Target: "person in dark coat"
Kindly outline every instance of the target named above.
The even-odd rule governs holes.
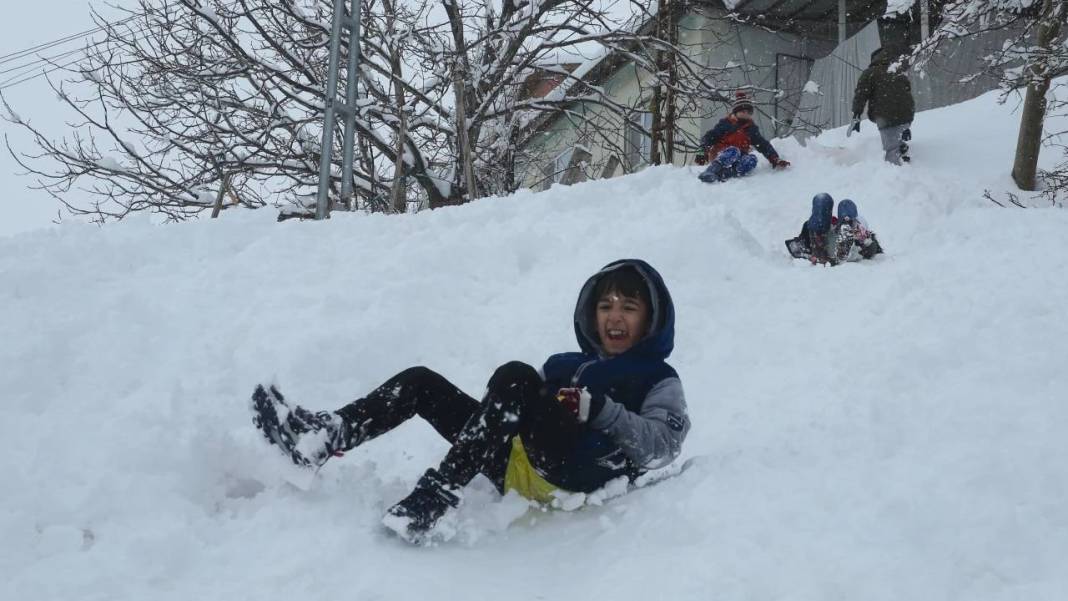
[[[755,147],[776,169],[787,168],[791,163],[780,158],[773,146],[764,138],[753,120],[754,106],[744,91],[738,91],[732,106],[730,115],[722,119],[710,130],[702,136],[701,145],[695,160],[698,165],[708,165],[707,169],[698,176],[701,180],[707,182],[723,181],[730,178],[748,175],[757,166],[757,160],[750,150]]]
[[[910,161],[907,142],[911,139],[911,123],[914,119],[915,105],[911,92],[911,85],[906,74],[907,62],[903,56],[896,56],[879,48],[873,52],[870,66],[863,71],[856,85],[853,106],[853,131],[859,131],[861,119],[866,105],[869,119],[875,123],[880,133],[886,161],[898,165]]]
[[[511,489],[536,502],[551,502],[556,491],[591,492],[620,477],[636,478],[645,471],[666,466],[678,456],[690,425],[681,383],[675,370],[665,362],[673,348],[675,314],[671,297],[661,276],[643,260],[621,260],[609,264],[589,278],[580,291],[574,314],[574,328],[581,351],[549,356],[541,371],[521,362],[509,362],[494,371],[481,402],[468,395],[440,375],[424,367],[413,367],[399,373],[365,396],[333,412],[315,412],[287,403],[275,387],[258,387],[253,395],[253,421],[271,443],[277,445],[298,465],[317,468],[329,459],[390,431],[417,414],[452,444],[439,466],[426,471],[410,494],[389,509],[382,523],[410,543],[426,544],[439,521],[461,502],[463,488],[478,473],[485,475],[502,494]]]

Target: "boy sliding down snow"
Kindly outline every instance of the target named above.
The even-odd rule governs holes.
[[[791,256],[809,259],[813,264],[822,263],[836,265],[842,262],[870,259],[883,252],[874,233],[868,229],[866,223],[859,217],[855,203],[849,199],[843,199],[839,205],[837,221],[833,216],[834,201],[829,194],[821,193],[813,197],[811,215],[804,223],[798,237],[785,241]]]
[[[750,153],[753,146],[764,155],[774,168],[780,169],[788,167],[790,163],[780,158],[774,148],[762,135],[752,119],[754,111],[753,105],[744,91],[737,91],[731,110],[731,114],[719,121],[716,126],[702,136],[701,146],[695,159],[695,164],[702,165],[708,164],[707,168],[698,178],[707,183],[748,175],[757,166],[757,158]]]
[[[645,470],[663,467],[677,457],[690,426],[680,380],[665,360],[673,349],[674,309],[668,289],[657,271],[639,259],[612,262],[587,280],[579,294],[574,316],[574,327],[581,351],[553,355],[546,360],[542,373],[521,362],[508,362],[495,371],[480,402],[462,392],[442,376],[422,366],[406,369],[363,397],[333,412],[315,412],[287,404],[277,389],[258,387],[253,396],[254,422],[271,443],[278,445],[298,465],[319,467],[330,458],[390,431],[417,414],[453,445],[438,467],[426,470],[411,493],[388,510],[382,523],[409,542],[426,543],[435,525],[451,509],[459,505],[463,488],[478,472],[488,477],[502,494],[511,489],[534,501],[550,501],[554,491],[592,492],[620,475],[635,478]]]

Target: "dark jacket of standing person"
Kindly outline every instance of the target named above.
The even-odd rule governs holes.
[[[904,58],[879,49],[873,53],[871,65],[863,71],[856,85],[853,106],[853,115],[855,120],[859,120],[863,114],[866,104],[868,117],[881,129],[913,122],[915,111],[915,104],[911,91],[911,85],[906,74],[907,64]]]

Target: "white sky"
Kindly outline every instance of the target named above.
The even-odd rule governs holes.
[[[34,2],[4,3],[5,18],[0,20],[0,57],[40,44],[93,28],[89,2],[85,0],[46,0]],[[4,147],[0,152],[0,236],[46,226],[55,218],[60,204],[44,192],[27,189],[34,182],[30,177],[17,175],[22,170]],[[62,135],[65,128],[63,124],[68,115],[42,77],[4,90],[4,97],[20,116],[54,135]],[[0,132],[8,138],[15,149],[33,150],[29,137],[7,121],[0,121]],[[71,43],[43,51],[45,56],[79,48],[85,42]],[[37,56],[28,56],[0,65],[0,72],[35,60]],[[91,4],[104,14],[116,14],[115,10],[95,0]],[[8,79],[13,73],[0,74],[0,81]]]

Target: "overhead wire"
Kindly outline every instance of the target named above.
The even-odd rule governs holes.
[[[106,29],[106,26],[102,25],[97,27],[80,32],[72,34],[47,42],[42,43],[28,48],[3,55],[0,55],[0,65],[13,61],[31,54],[65,44],[69,42],[87,38]],[[107,26],[115,26],[124,24],[140,16],[142,16],[138,14],[107,24]]]
[[[63,70],[76,65],[87,57],[90,50],[106,43],[106,39],[90,43],[84,47],[66,51],[59,54],[43,57],[29,63],[1,71],[0,74],[15,71],[19,71],[4,80],[0,81],[0,92],[25,82],[40,78],[56,71]],[[147,39],[151,36],[151,27],[145,26],[132,29],[133,37],[131,41],[139,41]],[[112,26],[123,24],[141,15],[136,15],[107,25]],[[80,55],[74,60],[60,64],[56,62],[74,55]],[[35,72],[38,67],[43,69],[39,72]],[[102,31],[107,28],[98,28]]]
[[[82,47],[64,51],[48,56],[38,54],[44,50],[59,47],[73,41],[89,39],[94,35],[104,31],[110,27],[121,26],[143,15],[137,14],[91,29],[66,36],[25,49],[0,56],[0,66],[37,53],[39,58],[0,70],[0,75],[11,73],[13,74],[0,82],[0,92],[25,82],[45,76],[55,71],[68,68],[83,60],[91,49],[103,44],[106,40],[99,40]],[[146,32],[148,28],[134,28],[133,33],[135,37]],[[81,55],[75,60],[62,63],[58,62],[75,55]],[[35,72],[39,68],[43,69],[39,72]]]

